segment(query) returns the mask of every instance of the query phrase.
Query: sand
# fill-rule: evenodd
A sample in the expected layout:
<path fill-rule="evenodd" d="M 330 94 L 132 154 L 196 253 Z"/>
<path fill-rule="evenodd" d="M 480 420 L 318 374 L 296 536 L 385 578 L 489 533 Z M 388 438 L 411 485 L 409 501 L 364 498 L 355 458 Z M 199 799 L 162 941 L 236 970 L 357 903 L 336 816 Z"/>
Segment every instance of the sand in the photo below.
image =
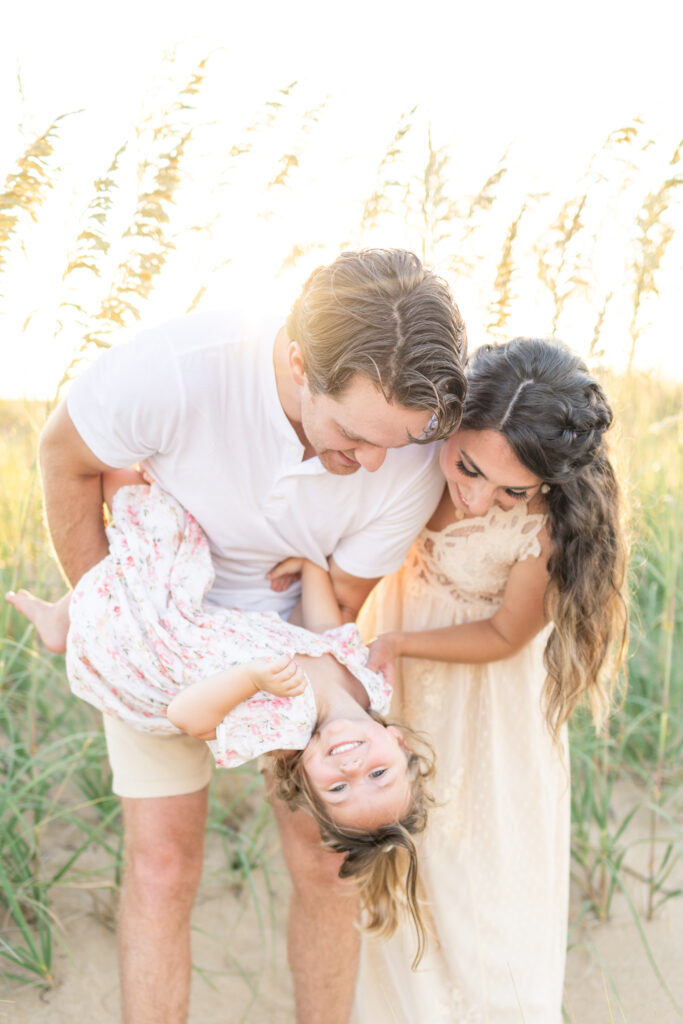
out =
<path fill-rule="evenodd" d="M 256 868 L 247 885 L 226 885 L 226 850 L 218 834 L 209 833 L 204 873 L 193 917 L 193 958 L 195 967 L 189 1021 L 205 1024 L 290 1024 L 294 1021 L 291 983 L 286 965 L 285 933 L 289 883 L 279 851 L 276 829 L 271 822 L 264 834 L 266 871 Z M 59 926 L 59 944 L 54 954 L 52 987 L 46 990 L 17 986 L 4 991 L 0 999 L 0 1024 L 72 1024 L 83 1019 L 96 1024 L 116 1024 L 120 1019 L 114 923 L 116 891 L 101 879 L 76 887 L 65 886 L 53 892 L 53 907 Z M 593 919 L 577 925 L 581 898 L 575 889 L 572 904 L 572 945 L 568 958 L 564 1006 L 571 1024 L 673 1024 L 683 1019 L 654 972 L 625 897 L 616 895 L 608 923 Z M 683 897 L 668 901 L 652 920 L 641 924 L 652 954 L 673 997 L 683 1008 Z M 646 906 L 646 887 L 636 881 L 629 888 L 630 897 L 641 912 Z M 66 828 L 59 839 L 68 848 L 69 836 Z M 635 859 L 646 857 L 645 848 L 636 848 Z M 645 820 L 631 827 L 645 828 Z"/>

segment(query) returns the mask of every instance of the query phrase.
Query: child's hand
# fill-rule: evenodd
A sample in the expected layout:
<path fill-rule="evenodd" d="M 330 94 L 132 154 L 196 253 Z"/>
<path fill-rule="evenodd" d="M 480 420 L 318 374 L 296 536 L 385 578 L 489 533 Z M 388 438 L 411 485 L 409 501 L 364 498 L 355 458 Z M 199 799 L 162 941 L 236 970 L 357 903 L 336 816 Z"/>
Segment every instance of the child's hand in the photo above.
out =
<path fill-rule="evenodd" d="M 271 589 L 277 592 L 284 592 L 294 583 L 300 580 L 305 559 L 300 557 L 289 557 L 280 562 L 268 573 L 266 578 L 270 581 Z"/>
<path fill-rule="evenodd" d="M 395 674 L 395 659 L 399 656 L 395 640 L 394 634 L 386 633 L 377 638 L 369 644 L 369 653 L 367 665 L 371 670 L 381 673 L 390 685 L 394 686 Z"/>
<path fill-rule="evenodd" d="M 256 661 L 249 664 L 248 669 L 251 681 L 256 692 L 266 691 L 275 695 L 285 697 L 291 697 L 301 694 L 306 687 L 307 682 L 302 669 L 290 656 L 286 654 L 272 661 Z"/>

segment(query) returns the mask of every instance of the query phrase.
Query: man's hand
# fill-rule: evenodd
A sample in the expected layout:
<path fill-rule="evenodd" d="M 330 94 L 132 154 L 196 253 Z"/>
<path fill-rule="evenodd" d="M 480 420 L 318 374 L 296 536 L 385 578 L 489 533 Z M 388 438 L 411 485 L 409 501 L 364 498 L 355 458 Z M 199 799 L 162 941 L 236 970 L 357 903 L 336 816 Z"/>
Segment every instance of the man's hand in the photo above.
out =
<path fill-rule="evenodd" d="M 289 557 L 280 562 L 268 573 L 266 578 L 270 581 L 271 589 L 276 592 L 284 592 L 294 583 L 298 581 L 301 577 L 302 572 L 305 559 L 298 557 Z"/>
<path fill-rule="evenodd" d="M 374 671 L 381 672 L 389 684 L 393 687 L 395 679 L 395 659 L 400 656 L 398 646 L 398 633 L 385 633 L 370 643 L 367 666 Z"/>

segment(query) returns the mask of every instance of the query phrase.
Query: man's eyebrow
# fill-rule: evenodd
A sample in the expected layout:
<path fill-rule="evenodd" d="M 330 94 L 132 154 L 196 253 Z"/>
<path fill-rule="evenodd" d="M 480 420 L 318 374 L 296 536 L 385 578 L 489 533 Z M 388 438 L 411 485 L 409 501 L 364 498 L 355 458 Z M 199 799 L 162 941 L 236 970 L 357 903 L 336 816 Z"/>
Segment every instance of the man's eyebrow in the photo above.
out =
<path fill-rule="evenodd" d="M 386 446 L 379 443 L 368 440 L 368 439 L 349 431 L 341 424 L 337 421 L 334 421 L 336 427 L 345 438 L 350 441 L 369 445 L 372 447 L 381 448 L 385 448 Z M 405 445 L 412 443 L 412 439 L 406 430 L 406 438 Z M 404 445 L 394 445 L 393 447 L 401 447 Z"/>
<path fill-rule="evenodd" d="M 335 421 L 335 424 L 338 430 L 349 440 L 355 441 L 359 441 L 363 443 L 371 443 L 361 436 L 356 434 L 349 431 L 341 424 Z"/>

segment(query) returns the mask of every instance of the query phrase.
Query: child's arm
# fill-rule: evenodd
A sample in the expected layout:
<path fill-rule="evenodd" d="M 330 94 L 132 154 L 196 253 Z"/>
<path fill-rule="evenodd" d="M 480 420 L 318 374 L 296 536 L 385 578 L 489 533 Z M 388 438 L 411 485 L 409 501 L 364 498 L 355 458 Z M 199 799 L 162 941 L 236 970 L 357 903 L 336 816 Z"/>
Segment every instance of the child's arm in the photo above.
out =
<path fill-rule="evenodd" d="M 215 738 L 217 727 L 229 712 L 259 691 L 264 690 L 280 696 L 293 696 L 303 692 L 306 682 L 302 669 L 287 654 L 271 661 L 254 661 L 243 665 L 231 667 L 188 686 L 171 701 L 167 710 L 167 717 L 176 727 L 198 739 L 206 740 Z"/>
<path fill-rule="evenodd" d="M 343 618 L 334 592 L 329 572 L 305 558 L 289 558 L 280 563 L 268 575 L 271 583 L 284 579 L 291 580 L 301 573 L 302 579 L 301 614 L 301 624 L 311 631 L 320 633 L 343 624 Z"/>
<path fill-rule="evenodd" d="M 546 625 L 547 619 L 544 608 L 544 598 L 548 581 L 547 564 L 550 553 L 550 541 L 544 529 L 539 536 L 542 551 L 538 557 L 531 557 L 515 564 L 511 569 L 501 605 L 489 619 L 427 630 L 390 632 L 382 635 L 370 645 L 369 667 L 384 672 L 390 678 L 393 659 L 397 657 L 412 657 L 441 661 L 473 664 L 490 662 L 508 658 L 523 647 Z"/>

